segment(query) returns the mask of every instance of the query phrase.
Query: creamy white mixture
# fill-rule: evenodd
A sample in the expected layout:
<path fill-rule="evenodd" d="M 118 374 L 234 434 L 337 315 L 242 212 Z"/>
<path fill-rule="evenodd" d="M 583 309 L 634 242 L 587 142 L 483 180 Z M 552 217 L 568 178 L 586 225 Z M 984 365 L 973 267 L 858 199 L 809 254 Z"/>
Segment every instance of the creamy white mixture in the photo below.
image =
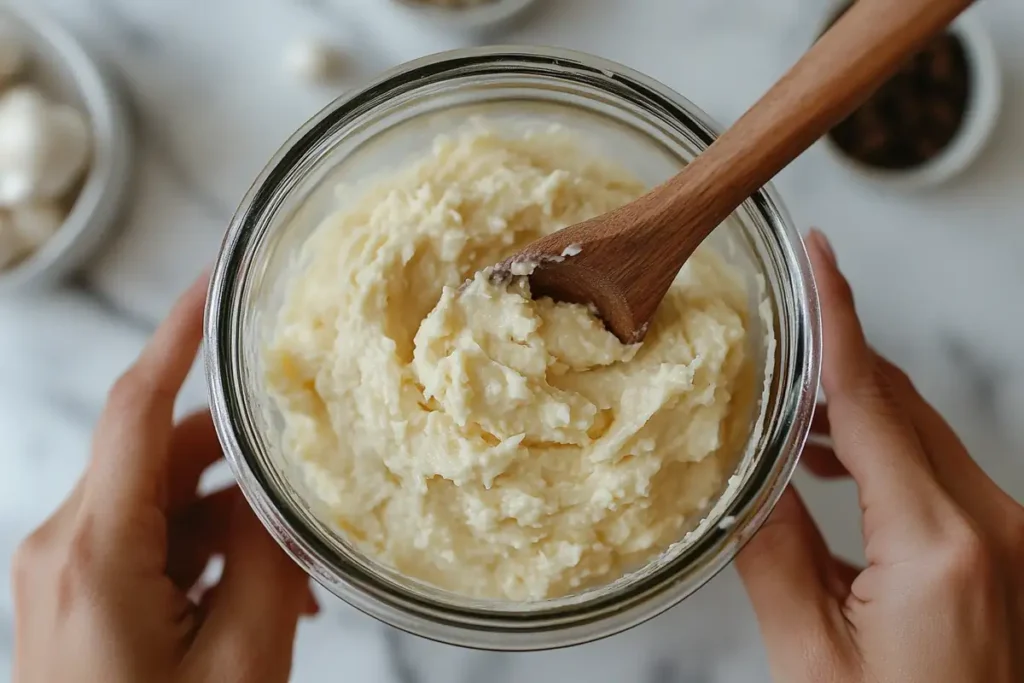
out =
<path fill-rule="evenodd" d="M 283 445 L 339 528 L 362 552 L 406 575 L 467 596 L 529 601 L 565 595 L 616 579 L 657 556 L 697 524 L 731 475 L 749 431 L 754 395 L 753 369 L 747 346 L 748 296 L 740 276 L 707 247 L 693 255 L 668 293 L 642 345 L 623 346 L 585 306 L 531 299 L 525 278 L 499 288 L 479 271 L 542 235 L 622 205 L 644 191 L 642 184 L 614 165 L 584 154 L 579 141 L 562 130 L 514 137 L 477 127 L 457 137 L 437 139 L 429 155 L 366 188 L 350 191 L 339 209 L 306 242 L 265 353 L 267 387 L 284 419 Z"/>

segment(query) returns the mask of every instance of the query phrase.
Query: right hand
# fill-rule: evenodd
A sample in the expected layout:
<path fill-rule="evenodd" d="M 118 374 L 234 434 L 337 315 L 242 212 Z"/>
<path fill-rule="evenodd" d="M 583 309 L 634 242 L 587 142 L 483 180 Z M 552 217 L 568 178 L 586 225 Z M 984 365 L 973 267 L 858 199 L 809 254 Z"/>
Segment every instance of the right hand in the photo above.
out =
<path fill-rule="evenodd" d="M 780 683 L 1017 683 L 1024 681 L 1024 508 L 1004 492 L 975 463 L 946 422 L 917 392 L 906 375 L 876 354 L 865 341 L 849 287 L 824 236 L 814 231 L 808 241 L 821 299 L 824 341 L 823 379 L 834 451 L 809 445 L 803 463 L 820 476 L 852 476 L 859 489 L 867 568 L 854 568 L 831 555 L 819 530 L 793 488 L 787 491 L 766 523 L 736 560 L 759 621 L 773 674 Z"/>

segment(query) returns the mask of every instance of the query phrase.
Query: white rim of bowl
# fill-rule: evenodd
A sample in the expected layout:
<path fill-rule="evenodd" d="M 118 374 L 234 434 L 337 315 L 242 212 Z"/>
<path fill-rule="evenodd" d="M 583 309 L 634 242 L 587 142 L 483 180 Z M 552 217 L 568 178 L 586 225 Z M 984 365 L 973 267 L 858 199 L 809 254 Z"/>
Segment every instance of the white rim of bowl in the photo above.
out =
<path fill-rule="evenodd" d="M 959 130 L 947 148 L 931 160 L 919 167 L 904 171 L 880 169 L 855 160 L 838 147 L 827 134 L 823 138 L 826 147 L 834 158 L 845 168 L 877 184 L 904 190 L 923 190 L 941 185 L 967 169 L 977 158 L 984 149 L 998 120 L 1002 102 L 1002 78 L 1001 67 L 994 44 L 984 23 L 980 21 L 972 8 L 951 24 L 949 31 L 960 39 L 966 52 L 970 76 L 967 112 Z"/>
<path fill-rule="evenodd" d="M 117 219 L 127 194 L 131 168 L 132 131 L 122 104 L 97 64 L 78 40 L 59 23 L 37 12 L 18 7 L 3 7 L 16 21 L 29 27 L 51 50 L 50 56 L 61 62 L 66 75 L 70 77 L 89 119 L 93 147 L 89 167 L 81 187 L 60 229 L 38 250 L 13 267 L 0 273 L 0 296 L 37 285 L 45 284 L 71 273 L 85 261 L 100 244 L 108 229 Z M 30 48 L 38 46 L 37 39 Z"/>
<path fill-rule="evenodd" d="M 392 4 L 405 13 L 416 18 L 426 18 L 436 24 L 455 29 L 466 30 L 481 29 L 489 27 L 510 19 L 532 5 L 536 0 L 486 0 L 477 5 L 461 8 L 437 6 L 426 1 L 410 0 L 389 0 Z"/>

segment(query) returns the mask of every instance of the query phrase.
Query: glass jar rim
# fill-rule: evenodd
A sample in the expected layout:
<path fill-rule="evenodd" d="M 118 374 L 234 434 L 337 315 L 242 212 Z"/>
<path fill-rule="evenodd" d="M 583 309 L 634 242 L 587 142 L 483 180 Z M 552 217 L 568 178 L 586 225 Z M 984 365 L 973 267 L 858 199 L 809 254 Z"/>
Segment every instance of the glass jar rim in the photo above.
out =
<path fill-rule="evenodd" d="M 302 518 L 276 497 L 244 428 L 247 417 L 240 374 L 234 359 L 239 327 L 238 292 L 245 284 L 252 254 L 252 235 L 267 226 L 282 198 L 298 180 L 306 162 L 344 127 L 377 110 L 398 94 L 468 73 L 537 74 L 550 78 L 576 78 L 610 96 L 670 118 L 699 139 L 704 148 L 715 140 L 716 127 L 700 109 L 665 86 L 622 65 L 575 51 L 530 47 L 493 47 L 455 50 L 400 65 L 358 91 L 336 100 L 299 130 L 270 161 L 246 195 L 227 232 L 211 281 L 206 313 L 206 370 L 215 425 L 227 458 L 246 499 L 275 539 L 311 576 L 358 609 L 401 629 L 453 644 L 508 650 L 544 649 L 585 642 L 616 633 L 654 617 L 694 592 L 725 567 L 765 520 L 789 482 L 809 430 L 818 384 L 820 349 L 820 325 L 816 289 L 802 242 L 773 188 L 768 185 L 751 198 L 757 212 L 769 224 L 796 300 L 797 334 L 793 334 L 789 376 L 776 378 L 787 387 L 775 416 L 779 423 L 760 453 L 759 474 L 748 479 L 734 497 L 730 509 L 739 519 L 733 526 L 708 528 L 689 550 L 621 592 L 578 604 L 564 602 L 554 609 L 529 612 L 459 608 L 401 590 L 366 569 L 341 557 L 312 533 Z"/>

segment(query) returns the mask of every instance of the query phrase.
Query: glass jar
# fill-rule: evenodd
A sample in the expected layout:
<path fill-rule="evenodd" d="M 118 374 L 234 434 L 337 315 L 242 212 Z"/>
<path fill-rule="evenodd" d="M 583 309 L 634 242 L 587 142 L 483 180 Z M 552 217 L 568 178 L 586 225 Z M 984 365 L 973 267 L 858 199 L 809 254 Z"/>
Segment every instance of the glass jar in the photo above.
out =
<path fill-rule="evenodd" d="M 698 529 L 645 567 L 609 585 L 564 598 L 525 603 L 473 600 L 410 580 L 362 555 L 330 524 L 280 446 L 281 423 L 263 389 L 261 350 L 281 303 L 286 274 L 304 240 L 338 204 L 335 186 L 392 168 L 411 155 L 429 149 L 435 134 L 458 128 L 476 114 L 499 126 L 525 121 L 560 123 L 593 141 L 601 155 L 614 159 L 652 186 L 675 173 L 715 140 L 715 128 L 704 113 L 668 88 L 617 64 L 572 51 L 532 48 L 487 48 L 455 51 L 408 63 L 330 105 L 289 140 L 258 178 L 232 221 L 213 275 L 206 319 L 206 361 L 215 423 L 228 460 L 244 494 L 272 535 L 312 577 L 353 606 L 403 630 L 453 644 L 505 650 L 543 649 L 576 644 L 616 633 L 653 617 L 691 594 L 723 568 L 762 524 L 789 481 L 808 432 L 818 385 L 820 334 L 817 300 L 809 265 L 799 236 L 771 187 L 759 191 L 710 237 L 720 252 L 747 276 L 751 290 L 751 342 L 765 390 L 758 415 L 752 415 L 749 443 L 728 490 Z"/>

